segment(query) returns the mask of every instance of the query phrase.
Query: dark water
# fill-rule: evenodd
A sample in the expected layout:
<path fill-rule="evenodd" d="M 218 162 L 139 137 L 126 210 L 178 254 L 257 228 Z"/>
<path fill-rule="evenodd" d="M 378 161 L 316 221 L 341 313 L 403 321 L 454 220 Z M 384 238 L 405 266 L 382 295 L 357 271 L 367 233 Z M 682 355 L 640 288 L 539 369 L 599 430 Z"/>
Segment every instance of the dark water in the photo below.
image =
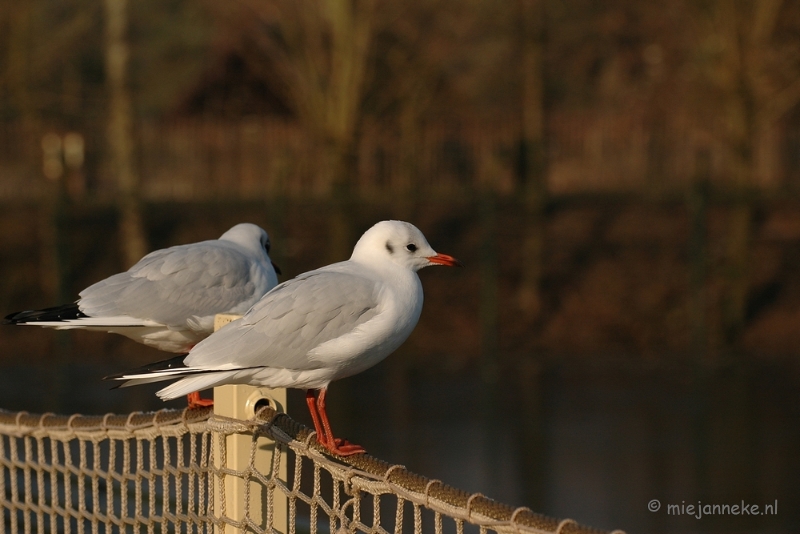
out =
<path fill-rule="evenodd" d="M 794 532 L 800 528 L 800 391 L 796 367 L 764 363 L 743 364 L 701 373 L 676 366 L 636 366 L 596 361 L 581 365 L 554 362 L 544 366 L 527 389 L 515 385 L 514 376 L 501 376 L 492 393 L 470 369 L 448 374 L 404 370 L 394 362 L 407 356 L 402 349 L 388 361 L 356 377 L 333 384 L 330 391 L 330 410 L 335 432 L 365 446 L 374 455 L 471 492 L 478 492 L 513 505 L 526 505 L 542 513 L 602 528 L 620 528 L 630 532 Z M 52 411 L 54 388 L 62 388 L 58 411 L 91 413 L 124 412 L 133 409 L 157 409 L 165 406 L 152 394 L 156 386 L 110 391 L 99 378 L 114 369 L 100 365 L 24 366 L 18 363 L 4 366 L 0 372 L 0 406 L 11 410 Z M 748 505 L 749 515 L 715 515 L 698 518 L 686 511 L 686 505 Z M 310 425 L 301 391 L 290 391 L 289 414 Z M 752 515 L 753 506 L 778 503 L 776 514 Z M 661 503 L 660 511 L 650 512 L 646 506 L 655 498 Z M 181 400 L 166 404 L 182 407 Z"/>
<path fill-rule="evenodd" d="M 799 524 L 800 476 L 800 408 L 796 369 L 766 365 L 742 365 L 694 377 L 691 369 L 626 368 L 608 363 L 576 367 L 554 364 L 539 374 L 537 411 L 525 410 L 521 392 L 513 388 L 513 376 L 500 381 L 495 410 L 487 415 L 482 408 L 481 384 L 475 376 L 417 376 L 408 381 L 412 408 L 408 429 L 387 432 L 380 413 L 391 401 L 377 389 L 381 370 L 375 369 L 371 380 L 366 376 L 357 378 L 354 418 L 375 436 L 363 439 L 374 452 L 432 477 L 442 479 L 469 491 L 478 491 L 512 504 L 525 504 L 547 514 L 605 528 L 621 528 L 631 532 L 795 532 Z M 693 517 L 668 514 L 668 505 L 695 504 L 708 504 L 777 504 L 777 515 Z M 648 512 L 647 503 L 658 498 L 662 508 L 656 512 Z M 358 428 L 353 436 L 367 436 Z"/>

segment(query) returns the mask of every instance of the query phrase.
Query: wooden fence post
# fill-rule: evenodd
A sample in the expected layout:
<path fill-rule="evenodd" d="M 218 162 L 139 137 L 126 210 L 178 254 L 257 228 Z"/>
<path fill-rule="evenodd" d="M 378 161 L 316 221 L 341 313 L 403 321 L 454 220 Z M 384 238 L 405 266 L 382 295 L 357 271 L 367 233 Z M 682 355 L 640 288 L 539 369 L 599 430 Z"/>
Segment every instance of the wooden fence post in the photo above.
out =
<path fill-rule="evenodd" d="M 288 533 L 288 501 L 280 491 L 275 490 L 272 499 L 272 511 L 267 509 L 268 497 L 267 487 L 256 479 L 249 480 L 250 502 L 249 510 L 245 510 L 245 483 L 242 478 L 226 475 L 224 488 L 225 494 L 226 516 L 234 520 L 241 520 L 246 514 L 257 525 L 265 529 L 270 521 L 273 529 L 279 532 Z M 266 401 L 279 412 L 286 412 L 286 389 L 275 389 L 261 388 L 245 385 L 226 385 L 214 388 L 214 414 L 221 416 L 244 420 L 252 418 L 255 414 L 257 404 Z M 226 437 L 226 467 L 236 471 L 243 471 L 249 466 L 252 443 L 252 436 L 245 434 L 231 434 Z M 267 478 L 272 477 L 273 457 L 276 445 L 272 440 L 264 437 L 258 438 L 254 467 Z M 215 331 L 241 316 L 221 314 L 215 317 Z M 286 452 L 282 452 L 279 473 L 273 475 L 287 482 L 288 469 Z M 221 497 L 218 485 L 220 480 L 214 479 L 214 514 L 221 514 Z M 215 437 L 214 456 L 214 466 L 221 467 L 221 452 Z M 217 534 L 230 534 L 241 531 L 227 525 L 225 529 L 216 529 Z"/>

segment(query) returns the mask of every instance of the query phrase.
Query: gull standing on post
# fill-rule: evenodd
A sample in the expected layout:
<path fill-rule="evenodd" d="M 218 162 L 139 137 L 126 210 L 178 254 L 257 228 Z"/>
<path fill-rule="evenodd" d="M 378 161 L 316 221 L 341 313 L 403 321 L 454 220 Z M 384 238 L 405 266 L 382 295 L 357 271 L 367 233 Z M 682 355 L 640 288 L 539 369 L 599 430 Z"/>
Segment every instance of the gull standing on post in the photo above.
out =
<path fill-rule="evenodd" d="M 7 316 L 3 323 L 50 327 L 58 329 L 83 329 L 116 333 L 160 350 L 186 354 L 193 346 L 213 332 L 214 315 L 221 313 L 242 314 L 277 284 L 276 268 L 269 258 L 270 242 L 267 232 L 255 224 L 243 223 L 231 228 L 218 239 L 171 247 L 151 252 L 125 272 L 113 275 L 84 289 L 75 303 L 45 309 L 19 312 Z"/>
<path fill-rule="evenodd" d="M 246 384 L 276 388 L 298 388 L 307 390 L 306 398 L 319 442 L 331 452 L 342 455 L 364 452 L 362 447 L 334 437 L 325 409 L 327 387 L 333 381 L 359 373 L 378 363 L 400 346 L 412 332 L 420 316 L 423 302 L 422 286 L 416 271 L 430 265 L 458 266 L 460 262 L 451 256 L 436 253 L 416 226 L 400 221 L 382 221 L 370 228 L 358 241 L 350 259 L 302 274 L 270 291 L 240 319 L 224 327 L 194 347 L 186 357 L 179 357 L 108 378 L 125 381 L 122 387 L 173 379 L 177 381 L 156 393 L 164 400 L 177 398 L 190 392 L 227 384 Z"/>

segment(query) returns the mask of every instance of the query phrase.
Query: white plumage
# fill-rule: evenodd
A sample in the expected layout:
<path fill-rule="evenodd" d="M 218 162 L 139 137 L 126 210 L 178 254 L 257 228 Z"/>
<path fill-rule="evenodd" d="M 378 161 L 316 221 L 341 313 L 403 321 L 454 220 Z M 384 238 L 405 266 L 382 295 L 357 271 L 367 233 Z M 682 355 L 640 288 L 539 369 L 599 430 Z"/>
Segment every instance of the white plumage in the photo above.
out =
<path fill-rule="evenodd" d="M 50 327 L 58 329 L 83 329 L 113 332 L 165 351 L 183 353 L 213 332 L 213 317 L 219 313 L 242 314 L 277 284 L 277 276 L 268 254 L 270 243 L 267 233 L 256 225 L 245 223 L 232 227 L 218 239 L 177 246 L 151 252 L 127 271 L 112 276 L 84 289 L 76 303 L 49 309 L 21 312 L 5 317 L 8 323 Z"/>

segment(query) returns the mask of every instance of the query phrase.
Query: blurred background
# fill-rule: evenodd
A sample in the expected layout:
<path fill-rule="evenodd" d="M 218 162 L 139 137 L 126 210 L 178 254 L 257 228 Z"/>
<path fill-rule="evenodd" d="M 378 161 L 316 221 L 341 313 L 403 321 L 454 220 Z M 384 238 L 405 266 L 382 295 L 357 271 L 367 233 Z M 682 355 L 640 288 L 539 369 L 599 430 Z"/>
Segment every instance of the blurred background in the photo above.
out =
<path fill-rule="evenodd" d="M 336 430 L 380 457 L 436 479 L 546 514 L 631 532 L 788 532 L 800 530 L 800 275 L 800 3 L 776 0 L 633 1 L 543 0 L 318 0 L 200 0 L 1 0 L 0 22 L 0 314 L 72 302 L 82 288 L 128 267 L 152 249 L 216 238 L 236 222 L 255 222 L 269 231 L 283 279 L 347 257 L 360 234 L 379 219 L 398 218 L 416 223 L 436 250 L 459 257 L 467 268 L 423 270 L 426 301 L 419 326 L 406 344 L 378 367 L 331 386 L 331 417 Z M 6 326 L 0 332 L 0 407 L 15 410 L 99 413 L 162 408 L 150 387 L 111 392 L 100 377 L 166 356 L 118 336 Z M 762 516 L 669 517 L 666 504 L 740 504 L 777 503 L 778 514 Z M 289 414 L 310 425 L 301 392 L 291 393 Z M 650 499 L 662 500 L 661 512 L 647 511 Z"/>

